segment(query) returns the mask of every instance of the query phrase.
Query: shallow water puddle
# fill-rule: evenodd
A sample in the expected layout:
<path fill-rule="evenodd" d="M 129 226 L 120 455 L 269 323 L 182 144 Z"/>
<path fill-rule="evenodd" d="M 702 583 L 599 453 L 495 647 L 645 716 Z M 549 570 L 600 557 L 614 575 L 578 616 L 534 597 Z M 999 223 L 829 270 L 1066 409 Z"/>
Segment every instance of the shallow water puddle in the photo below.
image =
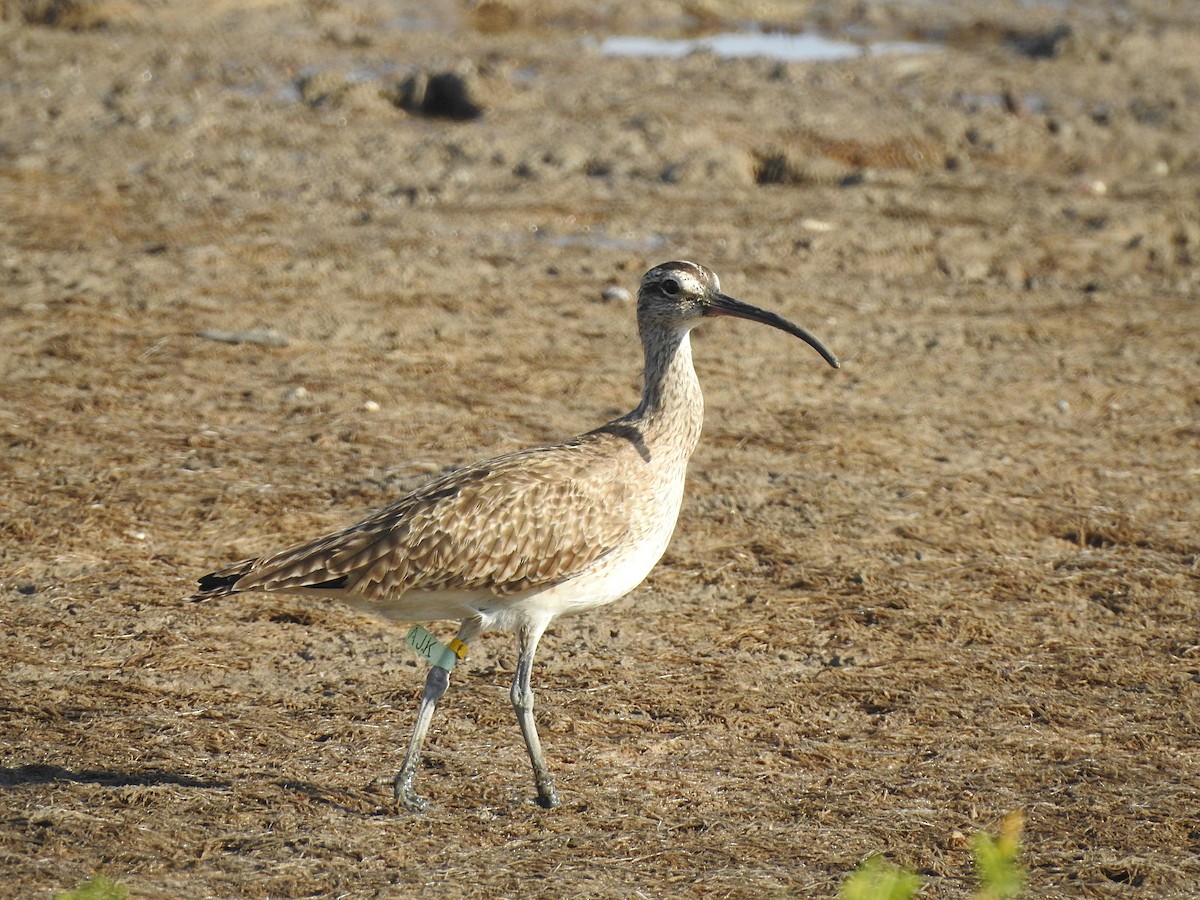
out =
<path fill-rule="evenodd" d="M 831 61 L 854 58 L 868 54 L 921 53 L 940 49 L 940 45 L 931 43 L 888 41 L 861 43 L 837 40 L 812 32 L 794 33 L 746 31 L 725 33 L 692 39 L 661 39 L 638 36 L 614 36 L 600 41 L 599 48 L 604 55 L 626 57 L 680 58 L 697 51 L 709 51 L 722 58 L 741 58 L 758 56 L 791 62 Z"/>

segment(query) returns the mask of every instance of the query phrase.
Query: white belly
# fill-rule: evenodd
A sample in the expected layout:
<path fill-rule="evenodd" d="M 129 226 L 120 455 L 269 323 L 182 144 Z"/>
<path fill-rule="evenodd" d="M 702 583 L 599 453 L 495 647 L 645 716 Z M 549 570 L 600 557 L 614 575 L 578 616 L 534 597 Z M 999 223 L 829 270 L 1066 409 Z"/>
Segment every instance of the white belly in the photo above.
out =
<path fill-rule="evenodd" d="M 673 533 L 683 496 L 683 482 L 682 477 L 668 481 L 663 490 L 645 509 L 647 514 L 635 522 L 633 532 L 636 537 L 570 580 L 523 595 L 515 605 L 514 613 L 555 617 L 580 613 L 614 602 L 641 584 L 666 551 Z"/>

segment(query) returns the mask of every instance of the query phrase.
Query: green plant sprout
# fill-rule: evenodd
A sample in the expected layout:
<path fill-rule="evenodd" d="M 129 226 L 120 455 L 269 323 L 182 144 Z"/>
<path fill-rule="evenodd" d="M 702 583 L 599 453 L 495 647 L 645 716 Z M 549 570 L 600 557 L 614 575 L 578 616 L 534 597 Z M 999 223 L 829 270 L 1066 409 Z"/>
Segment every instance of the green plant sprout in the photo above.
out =
<path fill-rule="evenodd" d="M 972 857 L 980 888 L 974 896 L 975 900 L 1012 900 L 1020 895 L 1024 889 L 1027 871 L 1016 862 L 1021 849 L 1020 838 L 1024 823 L 1024 814 L 1017 810 L 1005 816 L 1000 825 L 998 837 L 994 838 L 984 830 L 979 832 L 972 838 Z M 839 893 L 839 900 L 910 900 L 921 890 L 922 880 L 916 873 L 890 863 L 878 856 L 872 856 L 864 861 L 844 882 Z"/>
<path fill-rule="evenodd" d="M 849 876 L 842 886 L 839 896 L 840 900 L 910 900 L 921 887 L 922 879 L 913 872 L 896 866 L 877 856 L 872 856 L 863 862 L 854 873 Z"/>
<path fill-rule="evenodd" d="M 60 892 L 55 895 L 55 900 L 128 900 L 128 889 L 116 881 L 100 874 L 90 879 L 81 883 L 71 890 Z"/>
<path fill-rule="evenodd" d="M 1018 897 L 1024 888 L 1027 872 L 1016 862 L 1020 849 L 1020 838 L 1024 823 L 1024 814 L 1018 811 L 1007 814 L 1001 823 L 998 837 L 994 839 L 984 830 L 974 836 L 972 843 L 975 870 L 982 887 L 977 895 L 978 900 L 1006 900 Z"/>

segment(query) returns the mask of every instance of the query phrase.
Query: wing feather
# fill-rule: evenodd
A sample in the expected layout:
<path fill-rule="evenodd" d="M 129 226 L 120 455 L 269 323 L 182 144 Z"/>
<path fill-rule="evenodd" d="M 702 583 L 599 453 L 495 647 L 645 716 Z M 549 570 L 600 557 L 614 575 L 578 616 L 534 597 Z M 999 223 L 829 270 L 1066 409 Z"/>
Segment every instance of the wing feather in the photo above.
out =
<path fill-rule="evenodd" d="M 348 528 L 261 559 L 243 561 L 205 578 L 201 596 L 246 591 L 288 591 L 321 585 L 376 600 L 393 599 L 410 590 L 479 590 L 502 596 L 561 581 L 579 572 L 619 546 L 629 535 L 622 478 L 616 477 L 611 454 L 598 451 L 599 436 L 589 436 L 564 444 L 512 454 L 445 475 Z"/>

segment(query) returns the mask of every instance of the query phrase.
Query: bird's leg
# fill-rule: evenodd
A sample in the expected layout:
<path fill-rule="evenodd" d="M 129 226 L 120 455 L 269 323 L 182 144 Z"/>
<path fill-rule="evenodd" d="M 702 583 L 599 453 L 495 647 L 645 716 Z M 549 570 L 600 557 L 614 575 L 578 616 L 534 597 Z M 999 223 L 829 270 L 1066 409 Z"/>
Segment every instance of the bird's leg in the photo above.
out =
<path fill-rule="evenodd" d="M 449 671 L 439 666 L 433 666 L 428 673 L 415 725 L 406 756 L 400 770 L 393 780 L 394 797 L 412 812 L 424 812 L 428 803 L 413 791 L 412 784 L 420 758 L 423 742 L 438 701 L 448 688 L 449 680 Z"/>
<path fill-rule="evenodd" d="M 427 677 L 414 728 L 407 752 L 400 770 L 393 779 L 394 798 L 412 812 L 423 812 L 427 807 L 427 802 L 413 791 L 412 785 L 420 760 L 422 746 L 437 704 L 448 688 L 450 670 L 436 665 L 431 667 Z M 463 621 L 455 638 L 466 645 L 482 631 L 482 619 L 474 618 Z"/>
<path fill-rule="evenodd" d="M 519 659 L 511 690 L 511 699 L 527 748 L 534 772 L 539 804 L 547 809 L 559 806 L 561 802 L 553 785 L 536 728 L 534 713 L 534 697 L 531 685 L 531 675 L 536 647 L 549 622 L 539 622 L 523 625 L 519 632 Z"/>

